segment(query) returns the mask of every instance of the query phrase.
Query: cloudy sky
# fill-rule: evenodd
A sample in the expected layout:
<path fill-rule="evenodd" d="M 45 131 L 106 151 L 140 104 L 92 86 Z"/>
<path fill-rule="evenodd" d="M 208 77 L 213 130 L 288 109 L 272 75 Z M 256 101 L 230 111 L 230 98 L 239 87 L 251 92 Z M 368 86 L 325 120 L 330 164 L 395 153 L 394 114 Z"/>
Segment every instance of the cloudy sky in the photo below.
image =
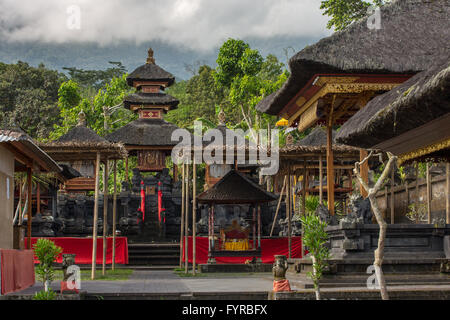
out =
<path fill-rule="evenodd" d="M 196 50 L 207 50 L 217 46 L 229 37 L 245 39 L 251 37 L 263 38 L 286 37 L 307 37 L 320 38 L 331 33 L 325 27 L 327 19 L 319 10 L 320 0 L 128 0 L 0 0 L 0 39 L 9 42 L 37 41 L 55 43 L 63 43 L 77 41 L 98 43 L 102 45 L 108 45 L 126 40 L 139 43 L 157 40 L 173 45 L 181 45 Z"/>

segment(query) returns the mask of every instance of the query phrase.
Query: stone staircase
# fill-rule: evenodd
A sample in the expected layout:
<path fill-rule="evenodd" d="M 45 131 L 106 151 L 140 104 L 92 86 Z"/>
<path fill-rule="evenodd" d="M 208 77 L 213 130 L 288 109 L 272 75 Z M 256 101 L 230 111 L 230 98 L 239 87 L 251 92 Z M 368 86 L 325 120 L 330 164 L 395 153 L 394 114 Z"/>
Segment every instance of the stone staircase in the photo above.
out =
<path fill-rule="evenodd" d="M 126 267 L 138 269 L 172 269 L 178 267 L 180 258 L 179 251 L 179 243 L 174 242 L 170 243 L 166 242 L 166 243 L 128 243 L 129 265 Z"/>

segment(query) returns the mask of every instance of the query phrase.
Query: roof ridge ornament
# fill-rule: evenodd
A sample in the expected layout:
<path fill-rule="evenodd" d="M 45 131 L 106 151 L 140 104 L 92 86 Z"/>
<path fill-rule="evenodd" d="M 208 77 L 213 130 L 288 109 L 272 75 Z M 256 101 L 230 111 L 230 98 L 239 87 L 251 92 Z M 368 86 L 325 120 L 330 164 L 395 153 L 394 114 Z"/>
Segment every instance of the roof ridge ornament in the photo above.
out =
<path fill-rule="evenodd" d="M 78 121 L 77 126 L 86 126 L 86 116 L 82 109 L 78 115 Z"/>
<path fill-rule="evenodd" d="M 224 112 L 221 106 L 220 111 L 218 114 L 219 125 L 225 125 L 226 117 Z"/>
<path fill-rule="evenodd" d="M 155 64 L 154 53 L 153 49 L 151 48 L 149 48 L 148 51 L 148 56 L 146 62 L 146 64 Z"/>

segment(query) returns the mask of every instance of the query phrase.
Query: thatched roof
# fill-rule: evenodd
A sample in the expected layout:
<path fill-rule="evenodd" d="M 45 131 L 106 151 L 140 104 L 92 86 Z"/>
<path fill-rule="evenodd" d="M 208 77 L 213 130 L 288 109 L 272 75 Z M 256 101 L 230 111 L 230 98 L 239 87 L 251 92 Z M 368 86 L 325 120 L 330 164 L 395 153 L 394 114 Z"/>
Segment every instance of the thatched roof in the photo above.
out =
<path fill-rule="evenodd" d="M 235 170 L 231 170 L 224 176 L 211 188 L 197 196 L 198 203 L 231 204 L 260 203 L 273 201 L 277 199 L 275 195 L 266 191 L 257 184 L 243 174 Z"/>
<path fill-rule="evenodd" d="M 373 99 L 369 103 L 342 126 L 337 136 L 338 142 L 365 148 L 369 148 L 427 123 L 438 118 L 450 113 L 450 54 L 443 64 L 438 64 L 429 70 L 419 73 L 395 89 Z"/>
<path fill-rule="evenodd" d="M 68 132 L 53 142 L 54 143 L 106 143 L 109 142 L 100 136 L 93 130 L 89 128 L 84 125 L 77 125 L 69 130 Z"/>
<path fill-rule="evenodd" d="M 317 74 L 336 74 L 399 73 L 403 74 L 416 73 L 430 68 L 433 62 L 447 56 L 450 49 L 450 0 L 433 1 L 425 0 L 398 0 L 381 7 L 381 30 L 369 29 L 367 23 L 368 17 L 352 24 L 346 29 L 321 40 L 316 44 L 306 47 L 291 58 L 289 62 L 291 74 L 288 80 L 278 92 L 259 105 L 258 110 L 276 116 L 302 88 Z"/>
<path fill-rule="evenodd" d="M 170 73 L 166 71 L 157 65 L 152 63 L 147 63 L 139 67 L 129 74 L 127 78 L 127 82 L 129 86 L 133 86 L 133 81 L 155 81 L 168 82 L 168 86 L 172 85 L 175 81 L 175 77 Z"/>
<path fill-rule="evenodd" d="M 130 105 L 156 105 L 171 106 L 174 110 L 179 103 L 179 100 L 167 94 L 163 93 L 152 93 L 136 92 L 124 98 L 124 107 L 130 110 Z"/>
<path fill-rule="evenodd" d="M 175 125 L 167 122 L 162 119 L 138 119 L 131 122 L 112 133 L 106 136 L 106 139 L 112 142 L 120 142 L 126 145 L 149 146 L 174 146 L 178 144 L 178 141 L 171 141 L 172 132 L 180 128 Z"/>
<path fill-rule="evenodd" d="M 71 129 L 65 134 L 55 141 L 40 144 L 43 150 L 47 151 L 56 161 L 81 160 L 91 160 L 96 158 L 96 153 L 100 152 L 102 158 L 119 159 L 123 158 L 127 156 L 127 152 L 123 145 L 119 143 L 112 143 L 99 135 L 94 131 L 83 124 L 79 124 Z"/>
<path fill-rule="evenodd" d="M 0 144 L 5 143 L 9 144 L 13 147 L 19 147 L 17 152 L 21 153 L 25 156 L 38 164 L 41 170 L 51 172 L 61 173 L 62 169 L 46 152 L 39 147 L 36 141 L 35 141 L 19 127 L 12 128 L 0 128 Z"/>
<path fill-rule="evenodd" d="M 310 134 L 295 144 L 287 145 L 280 149 L 280 155 L 303 154 L 317 154 L 317 155 L 326 153 L 327 147 L 327 137 L 326 128 L 318 126 L 312 130 Z M 334 129 L 332 133 L 333 138 L 333 142 L 332 147 L 334 153 L 338 154 L 342 153 L 349 154 L 354 154 L 359 156 L 359 149 L 347 145 L 339 144 L 334 143 L 336 134 Z"/>
<path fill-rule="evenodd" d="M 297 143 L 298 145 L 309 146 L 326 146 L 327 142 L 327 136 L 326 127 L 322 127 L 318 126 L 311 131 L 311 133 Z M 332 138 L 333 142 L 336 135 L 336 131 L 332 129 Z"/>

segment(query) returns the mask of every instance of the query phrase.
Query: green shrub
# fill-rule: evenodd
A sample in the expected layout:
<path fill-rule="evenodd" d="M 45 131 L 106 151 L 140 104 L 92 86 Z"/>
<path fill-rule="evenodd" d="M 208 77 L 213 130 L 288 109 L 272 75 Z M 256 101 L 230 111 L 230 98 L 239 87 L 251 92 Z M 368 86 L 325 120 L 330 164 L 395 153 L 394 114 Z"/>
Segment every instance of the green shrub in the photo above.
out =
<path fill-rule="evenodd" d="M 57 296 L 57 293 L 53 291 L 53 290 L 49 288 L 48 291 L 42 290 L 36 293 L 34 297 L 33 296 L 33 300 L 55 300 Z"/>
<path fill-rule="evenodd" d="M 40 238 L 33 246 L 34 252 L 36 256 L 40 262 L 36 269 L 36 273 L 40 279 L 43 283 L 45 292 L 49 292 L 49 285 L 54 278 L 53 262 L 55 262 L 58 256 L 58 255 L 62 253 L 62 247 L 56 246 L 54 242 L 50 240 Z"/>

